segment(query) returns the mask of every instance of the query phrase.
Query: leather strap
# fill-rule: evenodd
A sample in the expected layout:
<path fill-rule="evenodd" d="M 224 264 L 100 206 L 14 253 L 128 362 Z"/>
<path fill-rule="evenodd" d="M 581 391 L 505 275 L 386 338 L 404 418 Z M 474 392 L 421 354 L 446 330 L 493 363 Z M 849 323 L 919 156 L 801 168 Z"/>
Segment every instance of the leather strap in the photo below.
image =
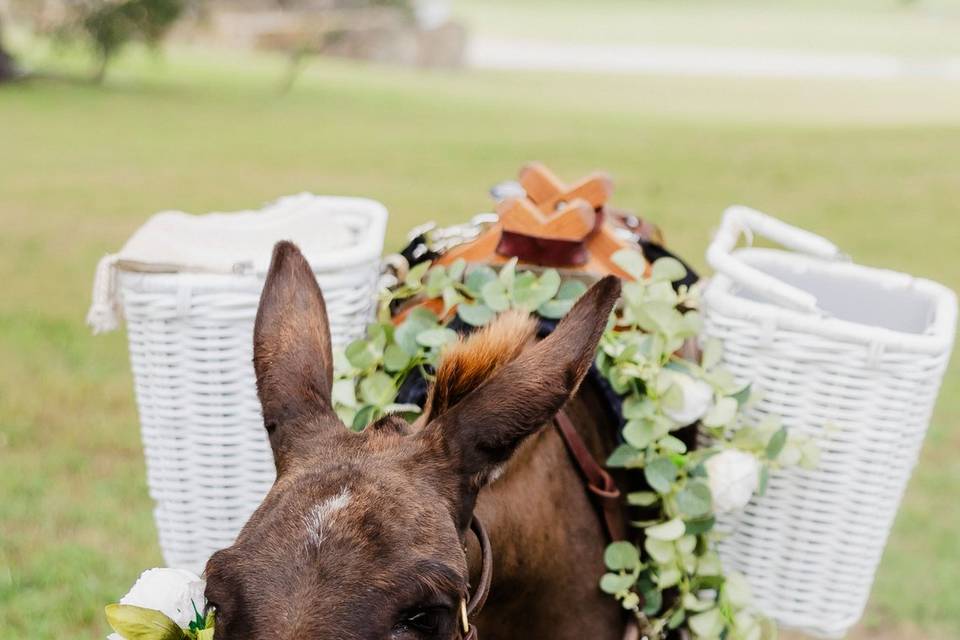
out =
<path fill-rule="evenodd" d="M 578 469 L 584 477 L 588 491 L 601 512 L 605 530 L 610 541 L 625 540 L 626 533 L 621 514 L 620 491 L 611 475 L 598 463 L 565 412 L 561 410 L 555 417 L 554 423 L 566 447 Z"/>
<path fill-rule="evenodd" d="M 489 594 L 492 581 L 493 570 L 492 551 L 489 537 L 480 519 L 475 513 L 471 519 L 470 528 L 478 540 L 481 560 L 481 571 L 478 583 L 468 603 L 462 605 L 462 623 L 463 640 L 478 640 L 477 629 L 470 621 L 483 607 Z"/>

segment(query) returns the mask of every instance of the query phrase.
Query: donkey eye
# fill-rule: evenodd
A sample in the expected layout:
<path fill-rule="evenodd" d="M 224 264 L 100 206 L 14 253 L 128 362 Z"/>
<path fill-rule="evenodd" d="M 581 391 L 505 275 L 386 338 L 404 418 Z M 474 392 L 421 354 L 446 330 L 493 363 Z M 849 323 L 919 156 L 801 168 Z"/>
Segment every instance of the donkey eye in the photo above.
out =
<path fill-rule="evenodd" d="M 440 607 L 425 607 L 411 610 L 403 614 L 402 618 L 395 626 L 395 631 L 402 631 L 409 630 L 426 635 L 435 635 L 440 631 L 446 617 L 449 613 L 446 608 Z"/>

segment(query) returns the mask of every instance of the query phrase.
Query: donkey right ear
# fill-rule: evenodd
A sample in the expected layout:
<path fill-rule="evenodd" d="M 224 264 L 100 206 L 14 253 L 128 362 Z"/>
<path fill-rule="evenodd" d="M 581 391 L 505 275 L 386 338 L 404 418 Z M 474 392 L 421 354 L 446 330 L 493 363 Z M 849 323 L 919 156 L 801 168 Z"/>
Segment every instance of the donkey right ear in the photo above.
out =
<path fill-rule="evenodd" d="M 428 440 L 441 443 L 442 449 L 451 453 L 464 485 L 463 521 L 472 508 L 472 498 L 513 453 L 520 442 L 552 418 L 576 391 L 594 359 L 597 345 L 620 293 L 620 282 L 615 276 L 608 276 L 597 283 L 582 296 L 552 334 L 540 342 L 519 352 L 513 360 L 493 370 L 490 377 L 460 398 L 453 398 L 430 410 L 430 421 L 420 433 Z M 524 331 L 510 330 L 521 340 L 527 340 Z M 438 382 L 451 377 L 438 372 Z M 441 394 L 435 389 L 431 396 L 435 402 Z M 511 320 L 504 327 L 512 327 L 515 323 Z"/>
<path fill-rule="evenodd" d="M 268 274 L 261 296 L 254 329 L 254 365 L 262 411 L 278 471 L 283 467 L 285 458 L 308 440 L 319 434 L 330 421 L 340 424 L 332 408 L 331 397 L 333 369 L 330 331 L 323 297 L 309 264 L 294 244 L 284 241 L 276 244 Z"/>

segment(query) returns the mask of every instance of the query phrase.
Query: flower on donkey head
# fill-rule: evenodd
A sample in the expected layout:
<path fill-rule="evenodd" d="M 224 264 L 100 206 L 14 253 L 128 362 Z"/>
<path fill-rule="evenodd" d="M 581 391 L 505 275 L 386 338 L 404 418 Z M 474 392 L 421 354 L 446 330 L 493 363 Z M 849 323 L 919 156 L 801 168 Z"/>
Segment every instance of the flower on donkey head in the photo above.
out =
<path fill-rule="evenodd" d="M 120 604 L 160 612 L 180 628 L 186 628 L 197 619 L 198 612 L 202 617 L 206 604 L 204 594 L 205 582 L 202 578 L 188 571 L 168 568 L 155 568 L 143 572 L 128 593 L 120 600 Z M 109 635 L 107 640 L 132 640 L 127 636 L 117 633 Z M 116 627 L 108 609 L 108 618 L 117 631 Z"/>
<path fill-rule="evenodd" d="M 748 453 L 735 449 L 726 449 L 708 459 L 705 464 L 715 512 L 721 514 L 741 510 L 747 504 L 758 487 L 760 467 L 756 457 Z"/>

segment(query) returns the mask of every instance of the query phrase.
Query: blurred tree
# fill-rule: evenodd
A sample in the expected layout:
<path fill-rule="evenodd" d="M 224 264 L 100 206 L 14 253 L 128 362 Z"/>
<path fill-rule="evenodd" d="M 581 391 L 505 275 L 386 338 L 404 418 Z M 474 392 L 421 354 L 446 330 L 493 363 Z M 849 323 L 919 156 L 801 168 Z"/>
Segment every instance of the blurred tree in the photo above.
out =
<path fill-rule="evenodd" d="M 0 16 L 0 82 L 8 81 L 13 79 L 19 77 L 20 73 L 11 54 L 4 48 L 3 31 L 3 20 Z"/>
<path fill-rule="evenodd" d="M 97 67 L 94 78 L 98 83 L 103 81 L 109 63 L 130 41 L 142 41 L 151 46 L 157 46 L 173 25 L 184 12 L 189 0 L 78 0 L 72 3 L 72 9 L 62 31 L 65 36 L 87 40 L 97 55 Z"/>

